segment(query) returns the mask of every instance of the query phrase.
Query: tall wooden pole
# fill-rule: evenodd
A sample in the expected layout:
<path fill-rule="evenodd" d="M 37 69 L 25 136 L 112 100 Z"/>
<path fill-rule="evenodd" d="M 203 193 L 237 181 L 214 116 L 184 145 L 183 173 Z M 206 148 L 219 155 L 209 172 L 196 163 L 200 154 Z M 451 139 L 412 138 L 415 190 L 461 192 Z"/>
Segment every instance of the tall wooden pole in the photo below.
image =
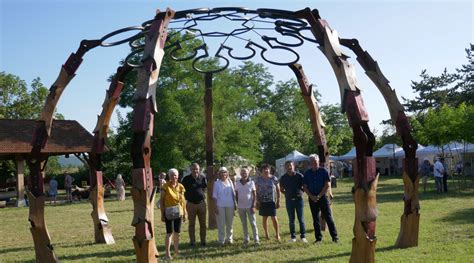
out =
<path fill-rule="evenodd" d="M 320 17 L 317 11 L 307 8 L 296 12 L 297 16 L 306 19 L 310 26 L 313 35 L 320 45 L 320 49 L 325 56 L 332 67 L 338 81 L 341 97 L 342 112 L 346 112 L 349 123 L 353 131 L 353 139 L 356 150 L 356 157 L 353 161 L 354 181 L 355 219 L 353 230 L 354 236 L 352 242 L 352 252 L 350 262 L 375 262 L 375 255 L 376 235 L 375 235 L 377 212 L 376 203 L 376 189 L 378 178 L 375 168 L 375 160 L 372 154 L 375 142 L 375 138 L 368 125 L 368 115 L 365 108 L 357 81 L 354 68 L 347 60 L 348 56 L 343 53 L 341 49 L 337 32 L 331 29 L 326 21 Z"/>
<path fill-rule="evenodd" d="M 137 262 L 156 262 L 158 255 L 155 242 L 154 219 L 154 206 L 155 190 L 153 186 L 153 181 L 152 170 L 150 166 L 151 150 L 151 137 L 153 134 L 154 115 L 157 111 L 156 98 L 155 99 L 156 87 L 158 80 L 159 72 L 164 54 L 164 48 L 167 36 L 167 27 L 170 21 L 174 16 L 175 12 L 169 8 L 164 12 L 157 11 L 157 14 L 145 36 L 145 46 L 142 59 L 143 65 L 137 69 L 137 90 L 134 96 L 135 105 L 133 113 L 133 134 L 131 150 L 131 156 L 133 165 L 132 174 L 132 190 L 131 190 L 134 206 L 134 214 L 131 225 L 135 227 L 135 234 L 133 241 Z"/>
<path fill-rule="evenodd" d="M 207 196 L 208 206 L 208 225 L 209 229 L 217 229 L 216 210 L 216 204 L 212 196 L 213 189 L 214 183 L 216 179 L 216 175 L 214 171 L 214 158 L 213 145 L 214 141 L 213 124 L 213 99 L 212 95 L 213 73 L 205 73 L 205 93 L 204 97 L 205 119 L 205 136 L 206 162 L 206 166 L 208 186 L 207 190 L 208 192 Z"/>

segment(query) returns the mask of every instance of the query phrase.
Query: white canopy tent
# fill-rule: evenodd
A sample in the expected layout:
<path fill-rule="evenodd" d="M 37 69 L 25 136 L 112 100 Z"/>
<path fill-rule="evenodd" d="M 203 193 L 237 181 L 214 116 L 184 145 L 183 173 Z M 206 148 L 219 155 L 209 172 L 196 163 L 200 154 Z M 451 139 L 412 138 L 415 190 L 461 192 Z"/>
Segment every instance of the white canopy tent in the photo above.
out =
<path fill-rule="evenodd" d="M 395 144 L 386 144 L 372 154 L 376 158 L 392 158 L 396 157 L 396 153 L 401 152 L 403 152 L 403 148 Z"/>
<path fill-rule="evenodd" d="M 275 163 L 275 169 L 278 177 L 282 176 L 285 172 L 285 170 L 284 165 L 286 161 L 292 161 L 296 163 L 299 162 L 303 161 L 307 161 L 309 157 L 296 150 L 293 150 L 293 151 L 284 157 L 276 160 Z"/>
<path fill-rule="evenodd" d="M 347 160 L 351 160 L 355 158 L 356 158 L 356 150 L 354 146 L 350 151 L 345 154 L 341 156 L 338 156 L 337 159 L 338 160 L 342 161 Z"/>

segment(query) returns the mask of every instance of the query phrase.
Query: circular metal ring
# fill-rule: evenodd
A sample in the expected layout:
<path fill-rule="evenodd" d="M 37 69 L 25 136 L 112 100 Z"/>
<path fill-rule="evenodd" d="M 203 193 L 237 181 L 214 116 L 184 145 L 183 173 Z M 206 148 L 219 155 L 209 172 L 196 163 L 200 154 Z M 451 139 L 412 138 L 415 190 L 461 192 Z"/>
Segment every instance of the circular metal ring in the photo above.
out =
<path fill-rule="evenodd" d="M 142 36 L 143 32 L 141 32 L 144 28 L 140 26 L 131 26 L 114 31 L 104 36 L 100 39 L 102 48 L 103 47 L 109 47 L 119 45 L 127 42 L 132 41 Z M 140 32 L 132 36 L 125 39 L 114 42 L 108 43 L 104 43 L 106 40 L 114 36 L 125 32 L 131 31 L 133 30 L 140 30 Z"/>

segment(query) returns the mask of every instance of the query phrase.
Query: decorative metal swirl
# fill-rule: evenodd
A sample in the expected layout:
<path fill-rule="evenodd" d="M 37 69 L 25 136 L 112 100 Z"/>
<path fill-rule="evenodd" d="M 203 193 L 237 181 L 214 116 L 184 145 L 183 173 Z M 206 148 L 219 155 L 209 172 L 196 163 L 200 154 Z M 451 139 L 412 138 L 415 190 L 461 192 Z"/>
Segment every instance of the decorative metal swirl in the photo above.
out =
<path fill-rule="evenodd" d="M 298 62 L 301 56 L 293 49 L 300 46 L 306 41 L 318 43 L 309 31 L 311 28 L 304 19 L 298 17 L 297 12 L 274 9 L 258 9 L 254 10 L 238 7 L 221 7 L 212 9 L 204 8 L 187 10 L 175 12 L 174 20 L 170 21 L 169 34 L 165 48 L 170 58 L 176 61 L 183 61 L 192 60 L 192 66 L 196 71 L 204 73 L 215 73 L 227 69 L 231 59 L 240 60 L 248 60 L 259 54 L 263 60 L 273 65 L 286 66 Z M 142 62 L 136 62 L 136 58 L 144 50 L 144 36 L 149 30 L 153 19 L 145 22 L 140 26 L 131 26 L 114 31 L 97 40 L 102 47 L 110 47 L 128 42 L 133 51 L 125 59 L 127 64 L 133 67 L 139 67 Z M 220 62 L 217 69 L 201 68 L 201 62 L 216 57 Z M 105 42 L 109 39 L 134 30 L 139 31 L 133 35 L 114 42 Z M 210 43 L 217 45 L 214 55 L 209 54 Z M 183 46 L 191 46 L 191 51 L 184 51 Z M 215 41 L 209 42 L 208 38 L 220 39 L 220 43 Z M 196 43 L 196 39 L 200 40 L 199 45 L 193 47 L 191 43 Z M 221 30 L 209 30 L 217 27 Z M 276 56 L 271 53 L 280 54 Z M 179 36 L 177 41 L 175 36 Z M 230 43 L 234 41 L 238 44 Z"/>
<path fill-rule="evenodd" d="M 263 60 L 273 65 L 286 66 L 298 62 L 301 56 L 293 49 L 300 46 L 306 41 L 313 43 L 318 43 L 309 31 L 310 27 L 304 19 L 299 18 L 295 12 L 283 10 L 269 9 L 260 9 L 252 10 L 245 8 L 231 7 L 209 9 L 205 8 L 180 11 L 176 12 L 174 20 L 170 22 L 168 39 L 165 48 L 170 58 L 176 61 L 185 61 L 192 60 L 192 66 L 196 71 L 204 73 L 214 73 L 222 71 L 228 68 L 231 59 L 240 60 L 248 60 L 259 54 Z M 141 64 L 134 62 L 136 57 L 142 52 L 144 47 L 143 38 L 148 31 L 153 20 L 145 21 L 140 27 L 131 27 L 114 32 L 124 32 L 134 29 L 143 29 L 138 34 L 123 40 L 107 44 L 109 46 L 123 43 L 128 41 L 132 51 L 126 58 L 126 62 L 133 67 L 137 67 Z M 219 59 L 219 66 L 212 69 L 201 67 L 201 62 L 213 58 Z M 211 43 L 218 46 L 212 57 L 209 51 Z M 220 38 L 220 43 L 215 41 L 209 42 L 209 38 Z M 200 40 L 197 46 L 192 45 L 196 39 Z M 183 50 L 184 46 L 191 47 L 191 50 Z M 221 30 L 209 30 L 217 28 Z"/>

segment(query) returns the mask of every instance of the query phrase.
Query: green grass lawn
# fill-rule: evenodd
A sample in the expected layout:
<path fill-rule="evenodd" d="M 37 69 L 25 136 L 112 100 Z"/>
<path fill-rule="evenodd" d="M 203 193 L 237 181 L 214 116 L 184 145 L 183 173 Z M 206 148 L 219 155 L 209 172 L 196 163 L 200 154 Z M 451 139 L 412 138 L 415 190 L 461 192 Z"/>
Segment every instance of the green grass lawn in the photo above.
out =
<path fill-rule="evenodd" d="M 419 246 L 407 249 L 398 249 L 393 246 L 398 235 L 403 207 L 402 197 L 403 187 L 401 177 L 382 177 L 379 182 L 377 198 L 378 204 L 376 260 L 382 262 L 474 262 L 474 191 L 473 186 L 460 188 L 458 184 L 451 181 L 451 188 L 449 194 L 435 194 L 433 180 L 430 180 L 427 193 L 421 193 L 421 217 L 419 239 Z M 333 190 L 335 197 L 333 205 L 333 213 L 340 237 L 340 244 L 333 244 L 327 231 L 324 234 L 324 242 L 320 245 L 314 245 L 314 234 L 309 206 L 305 202 L 305 217 L 308 232 L 307 236 L 310 243 L 288 243 L 289 237 L 288 220 L 284 207 L 277 210 L 282 236 L 282 242 L 262 240 L 260 247 L 242 246 L 242 232 L 240 220 L 237 215 L 234 220 L 234 230 L 235 244 L 222 247 L 217 246 L 217 230 L 208 230 L 208 246 L 191 248 L 188 243 L 187 223 L 183 224 L 180 244 L 181 256 L 174 261 L 255 262 L 272 262 L 277 261 L 310 262 L 324 261 L 333 262 L 348 262 L 351 252 L 352 229 L 354 222 L 354 206 L 350 192 L 352 185 L 352 178 L 338 179 L 338 187 Z M 95 244 L 91 214 L 91 205 L 87 202 L 51 206 L 47 205 L 45 211 L 46 221 L 56 254 L 62 262 L 135 262 L 132 239 L 134 228 L 130 225 L 133 213 L 133 203 L 128 195 L 125 203 L 107 199 L 105 205 L 116 242 L 114 245 Z M 0 230 L 0 262 L 11 262 L 15 261 L 30 262 L 35 260 L 35 256 L 32 238 L 29 230 L 28 215 L 28 208 L 5 208 L 0 210 L 1 225 Z M 164 254 L 164 224 L 155 217 L 156 240 L 161 260 Z M 258 217 L 259 231 L 262 235 L 261 217 Z"/>

